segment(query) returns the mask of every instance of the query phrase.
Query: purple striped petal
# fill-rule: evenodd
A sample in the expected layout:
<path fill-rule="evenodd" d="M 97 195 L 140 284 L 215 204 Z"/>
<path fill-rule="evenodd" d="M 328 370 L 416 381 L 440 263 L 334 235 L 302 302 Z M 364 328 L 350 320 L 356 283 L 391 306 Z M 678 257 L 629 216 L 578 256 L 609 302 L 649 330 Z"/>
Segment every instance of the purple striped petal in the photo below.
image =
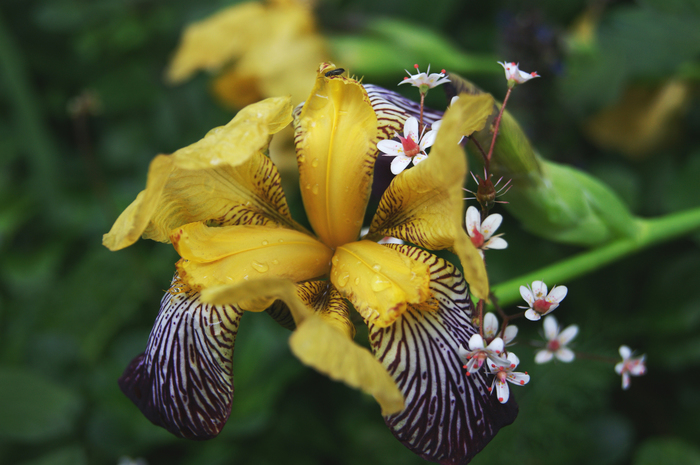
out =
<path fill-rule="evenodd" d="M 407 447 L 425 459 L 444 464 L 466 464 L 493 438 L 500 428 L 513 422 L 517 414 L 517 405 L 513 399 L 503 405 L 488 389 L 491 382 L 483 369 L 467 377 L 462 367 L 463 363 L 459 355 L 459 348 L 468 346 L 469 339 L 476 333 L 470 317 L 473 306 L 468 293 L 468 286 L 461 274 L 453 265 L 429 253 L 410 246 L 390 246 L 418 260 L 422 260 L 430 265 L 431 287 L 437 310 L 424 310 L 412 305 L 392 326 L 383 329 L 369 325 L 371 345 L 375 355 L 393 377 L 405 397 L 406 410 L 384 418 L 394 435 Z"/>
<path fill-rule="evenodd" d="M 231 305 L 216 306 L 203 303 L 199 300 L 199 293 L 185 288 L 176 275 L 169 290 L 162 299 L 160 311 L 157 317 L 145 352 L 133 360 L 118 381 L 120 387 L 150 421 L 180 437 L 192 439 L 208 439 L 217 436 L 229 417 L 234 390 L 232 379 L 232 362 L 233 350 L 242 311 Z"/>
<path fill-rule="evenodd" d="M 420 118 L 420 105 L 419 103 L 407 98 L 396 92 L 371 84 L 364 84 L 364 87 L 376 112 L 380 117 L 386 103 L 398 108 L 398 112 L 403 113 L 401 120 L 401 124 L 408 117 L 412 116 L 416 118 Z M 441 119 L 444 112 L 424 107 L 423 116 L 423 122 L 425 126 L 429 127 L 435 122 Z M 403 133 L 402 127 L 396 132 Z M 389 137 L 394 137 L 392 133 Z M 381 103 L 380 99 L 385 101 Z M 383 106 L 378 106 L 383 103 Z"/>

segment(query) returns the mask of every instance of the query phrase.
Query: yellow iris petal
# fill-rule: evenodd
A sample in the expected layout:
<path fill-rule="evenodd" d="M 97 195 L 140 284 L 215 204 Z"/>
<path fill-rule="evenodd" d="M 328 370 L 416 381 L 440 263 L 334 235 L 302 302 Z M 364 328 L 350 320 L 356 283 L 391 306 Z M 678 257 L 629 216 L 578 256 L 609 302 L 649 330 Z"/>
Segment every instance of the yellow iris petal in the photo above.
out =
<path fill-rule="evenodd" d="M 177 265 L 181 277 L 188 285 L 199 288 L 267 278 L 286 278 L 296 282 L 312 279 L 327 274 L 330 268 L 331 250 L 313 237 L 294 230 L 261 226 L 238 226 L 208 227 L 201 223 L 192 223 L 172 230 L 171 237 L 174 246 L 183 259 Z"/>
<path fill-rule="evenodd" d="M 436 139 L 428 158 L 412 169 L 404 171 L 394 179 L 382 198 L 370 227 L 369 237 L 393 236 L 432 250 L 454 248 L 460 258 L 473 293 L 480 298 L 488 297 L 488 281 L 483 261 L 463 229 L 463 194 L 462 187 L 467 170 L 466 159 L 462 149 L 457 143 L 462 135 L 468 135 L 483 128 L 493 108 L 493 98 L 486 93 L 478 96 L 464 95 L 446 112 Z"/>
<path fill-rule="evenodd" d="M 371 190 L 373 168 L 376 154 L 377 119 L 364 88 L 355 80 L 342 76 L 326 77 L 326 73 L 335 69 L 334 65 L 323 64 L 319 70 L 315 86 L 295 123 L 295 139 L 300 176 L 300 183 L 304 206 L 313 229 L 324 243 L 333 248 L 358 238 L 365 210 Z"/>
<path fill-rule="evenodd" d="M 356 329 L 349 316 L 350 308 L 348 303 L 336 289 L 330 281 L 310 281 L 297 285 L 297 295 L 307 307 L 314 309 L 315 313 L 321 317 L 326 322 L 347 335 L 349 339 L 353 339 L 356 333 Z"/>
<path fill-rule="evenodd" d="M 247 107 L 225 126 L 210 131 L 203 139 L 168 156 L 158 155 L 150 164 L 146 188 L 120 216 L 111 229 L 103 238 L 103 244 L 111 250 L 116 250 L 129 246 L 142 237 L 168 243 L 168 234 L 173 228 L 192 222 L 209 220 L 218 224 L 283 224 L 289 227 L 301 229 L 291 218 L 280 182 L 279 174 L 271 161 L 262 152 L 269 146 L 270 135 L 284 128 L 291 120 L 291 105 L 288 98 L 272 98 Z"/>
<path fill-rule="evenodd" d="M 359 389 L 375 397 L 381 408 L 383 416 L 397 413 L 404 409 L 404 399 L 395 382 L 384 368 L 368 350 L 355 344 L 346 334 L 333 325 L 326 322 L 322 316 L 313 312 L 299 299 L 297 287 L 291 281 L 270 279 L 255 282 L 211 288 L 202 291 L 202 300 L 214 304 L 233 304 L 255 298 L 278 299 L 283 300 L 288 306 L 296 322 L 297 327 L 289 341 L 292 352 L 305 364 L 310 366 L 334 379 Z"/>
<path fill-rule="evenodd" d="M 427 264 L 416 261 L 397 251 L 370 241 L 360 241 L 346 244 L 338 248 L 332 260 L 331 280 L 341 294 L 352 303 L 365 320 L 382 327 L 389 326 L 405 311 L 407 304 L 419 304 L 429 299 L 430 295 L 429 287 L 430 279 Z"/>

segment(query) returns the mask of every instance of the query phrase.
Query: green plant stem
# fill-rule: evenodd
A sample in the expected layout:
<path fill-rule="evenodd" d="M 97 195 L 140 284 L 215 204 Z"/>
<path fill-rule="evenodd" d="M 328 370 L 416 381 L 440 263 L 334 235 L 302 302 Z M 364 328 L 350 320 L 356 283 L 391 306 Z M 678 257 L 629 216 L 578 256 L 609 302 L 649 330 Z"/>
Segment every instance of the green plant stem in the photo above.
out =
<path fill-rule="evenodd" d="M 642 250 L 657 243 L 667 241 L 700 229 L 700 207 L 654 219 L 638 219 L 639 225 L 638 233 L 633 237 L 618 239 L 608 244 L 589 251 L 584 252 L 565 260 L 494 286 L 492 291 L 498 299 L 499 305 L 503 306 L 512 305 L 521 299 L 518 287 L 531 283 L 536 280 L 542 280 L 550 285 L 563 284 L 571 280 L 584 275 L 622 258 Z"/>

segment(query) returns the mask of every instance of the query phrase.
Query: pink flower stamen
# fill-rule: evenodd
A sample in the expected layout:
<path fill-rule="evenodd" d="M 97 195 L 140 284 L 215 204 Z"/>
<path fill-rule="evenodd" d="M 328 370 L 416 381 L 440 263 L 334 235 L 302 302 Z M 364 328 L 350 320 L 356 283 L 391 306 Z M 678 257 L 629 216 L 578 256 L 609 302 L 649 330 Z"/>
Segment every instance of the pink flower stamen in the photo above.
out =
<path fill-rule="evenodd" d="M 404 155 L 408 157 L 414 157 L 420 153 L 420 148 L 418 144 L 414 140 L 410 138 L 406 138 L 399 135 L 398 136 L 403 146 L 404 151 Z"/>

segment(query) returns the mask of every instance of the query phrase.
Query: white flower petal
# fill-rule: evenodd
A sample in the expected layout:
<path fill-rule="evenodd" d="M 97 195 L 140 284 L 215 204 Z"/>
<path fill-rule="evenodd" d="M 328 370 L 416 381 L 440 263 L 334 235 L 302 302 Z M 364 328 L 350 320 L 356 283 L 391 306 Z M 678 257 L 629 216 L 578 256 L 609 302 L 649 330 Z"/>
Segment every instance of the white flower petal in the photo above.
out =
<path fill-rule="evenodd" d="M 498 332 L 499 324 L 497 317 L 491 312 L 489 312 L 484 315 L 484 320 L 483 325 L 484 335 L 488 338 L 495 338 Z"/>
<path fill-rule="evenodd" d="M 549 341 L 556 339 L 559 333 L 559 327 L 555 317 L 551 316 L 547 316 L 544 320 L 543 324 L 545 337 Z"/>
<path fill-rule="evenodd" d="M 418 143 L 418 134 L 419 136 L 418 127 L 418 120 L 414 117 L 408 117 L 404 124 L 404 137 L 412 139 L 414 142 Z"/>
<path fill-rule="evenodd" d="M 538 351 L 535 357 L 535 362 L 539 364 L 547 363 L 553 359 L 553 353 L 547 350 L 540 350 L 542 351 Z"/>
<path fill-rule="evenodd" d="M 626 345 L 622 345 L 619 349 L 619 353 L 623 360 L 627 360 L 631 357 L 632 353 L 631 349 L 627 346 Z"/>
<path fill-rule="evenodd" d="M 469 347 L 471 351 L 479 349 L 484 350 L 485 348 L 483 339 L 481 335 L 479 334 L 475 334 L 470 338 L 469 343 Z"/>
<path fill-rule="evenodd" d="M 568 290 L 567 286 L 555 286 L 548 295 L 546 300 L 550 302 L 554 302 L 559 303 L 566 297 Z"/>
<path fill-rule="evenodd" d="M 508 402 L 509 396 L 509 388 L 507 383 L 505 382 L 501 382 L 497 380 L 496 383 L 497 399 L 498 397 L 499 402 L 504 403 Z"/>
<path fill-rule="evenodd" d="M 520 361 L 516 354 L 512 353 L 514 352 L 509 352 L 507 356 L 508 361 L 512 364 L 511 365 L 510 369 L 514 369 L 519 365 Z"/>
<path fill-rule="evenodd" d="M 528 287 L 524 286 L 520 286 L 519 290 L 520 290 L 521 297 L 531 306 L 533 305 L 534 301 L 534 297 L 531 290 Z"/>
<path fill-rule="evenodd" d="M 563 346 L 563 345 L 567 345 L 570 341 L 574 339 L 578 333 L 579 329 L 577 325 L 570 325 L 561 332 L 558 338 L 559 343 Z"/>
<path fill-rule="evenodd" d="M 518 385 L 524 385 L 530 382 L 530 375 L 525 373 L 517 372 L 508 374 L 507 381 L 513 384 Z"/>
<path fill-rule="evenodd" d="M 488 345 L 487 350 L 488 350 L 500 355 L 503 352 L 504 348 L 504 341 L 499 337 L 497 337 Z M 482 339 L 482 343 L 483 345 L 483 341 Z"/>
<path fill-rule="evenodd" d="M 428 155 L 427 155 L 423 153 L 419 153 L 419 154 L 414 156 L 412 160 L 414 166 L 428 158 Z"/>
<path fill-rule="evenodd" d="M 442 119 L 432 123 L 431 127 L 431 131 L 438 131 L 442 123 Z M 454 98 L 453 97 L 453 102 L 454 100 Z M 455 98 L 459 98 L 457 97 L 455 97 Z"/>
<path fill-rule="evenodd" d="M 486 239 L 490 238 L 492 235 L 498 228 L 501 224 L 503 219 L 502 215 L 496 213 L 488 216 L 483 222 L 481 226 L 482 233 Z"/>
<path fill-rule="evenodd" d="M 392 140 L 381 140 L 377 144 L 378 149 L 385 154 L 390 155 L 399 155 L 403 154 L 403 145 L 399 142 Z"/>
<path fill-rule="evenodd" d="M 461 346 L 456 350 L 458 350 L 458 354 L 462 360 L 466 363 L 467 359 L 467 355 L 469 354 L 469 351 L 462 346 Z"/>
<path fill-rule="evenodd" d="M 621 374 L 624 367 L 624 362 L 618 362 L 615 366 L 615 372 L 619 375 Z"/>
<path fill-rule="evenodd" d="M 622 375 L 622 388 L 623 390 L 627 390 L 629 388 L 630 384 L 630 377 L 628 373 L 627 372 L 623 372 Z"/>
<path fill-rule="evenodd" d="M 518 327 L 513 325 L 508 325 L 505 330 L 504 333 L 504 343 L 507 345 L 514 340 L 517 335 L 518 331 Z"/>
<path fill-rule="evenodd" d="M 437 131 L 433 130 L 431 130 L 426 133 L 425 133 L 421 139 L 419 146 L 422 151 L 432 146 L 435 142 Z"/>
<path fill-rule="evenodd" d="M 556 357 L 561 361 L 567 363 L 571 362 L 574 360 L 575 356 L 574 352 L 568 348 L 564 347 L 561 347 L 555 354 Z"/>
<path fill-rule="evenodd" d="M 524 315 L 528 320 L 533 321 L 538 321 L 541 319 L 541 315 L 537 312 L 536 312 L 532 309 L 528 309 L 525 313 Z"/>
<path fill-rule="evenodd" d="M 485 249 L 492 249 L 499 250 L 507 248 L 508 244 L 507 243 L 503 238 L 499 237 L 493 237 L 486 241 L 483 247 Z"/>
<path fill-rule="evenodd" d="M 535 299 L 538 299 L 543 298 L 547 296 L 547 285 L 542 281 L 534 281 L 532 284 L 532 291 L 535 297 Z"/>
<path fill-rule="evenodd" d="M 397 175 L 401 173 L 411 162 L 411 158 L 403 155 L 398 155 L 392 161 L 391 166 L 391 170 L 392 174 Z"/>
<path fill-rule="evenodd" d="M 481 219 L 479 210 L 475 206 L 471 206 L 467 209 L 466 216 L 466 225 L 468 234 L 472 237 L 472 231 L 475 229 L 480 232 L 481 230 Z"/>

